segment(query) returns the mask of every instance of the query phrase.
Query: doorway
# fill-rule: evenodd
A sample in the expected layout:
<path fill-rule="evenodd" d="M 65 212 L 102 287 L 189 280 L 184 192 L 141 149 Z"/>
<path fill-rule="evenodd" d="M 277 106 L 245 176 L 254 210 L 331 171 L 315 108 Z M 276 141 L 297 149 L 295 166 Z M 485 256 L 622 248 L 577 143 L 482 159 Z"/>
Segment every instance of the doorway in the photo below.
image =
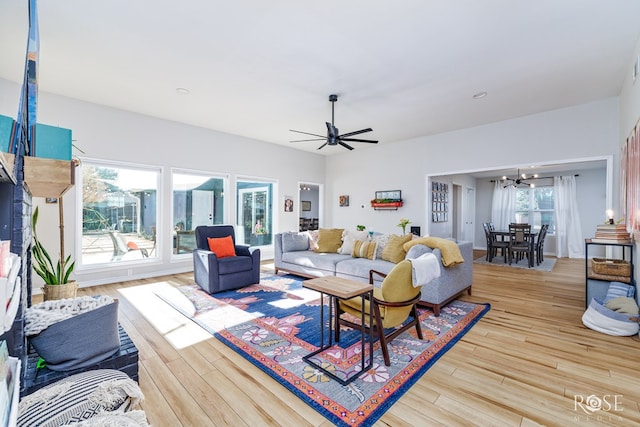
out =
<path fill-rule="evenodd" d="M 322 211 L 322 207 L 320 204 L 321 196 L 320 198 L 321 186 L 318 184 L 299 183 L 299 199 L 300 201 L 298 210 L 299 214 L 299 231 L 316 230 L 319 228 L 321 221 L 320 214 Z"/>

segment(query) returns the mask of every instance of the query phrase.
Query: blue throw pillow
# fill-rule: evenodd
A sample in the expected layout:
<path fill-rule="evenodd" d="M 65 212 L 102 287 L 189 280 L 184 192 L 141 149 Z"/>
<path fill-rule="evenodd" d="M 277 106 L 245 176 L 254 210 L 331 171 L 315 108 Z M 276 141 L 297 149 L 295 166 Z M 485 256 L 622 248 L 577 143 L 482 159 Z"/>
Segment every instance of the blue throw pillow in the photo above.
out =
<path fill-rule="evenodd" d="M 635 288 L 627 284 L 619 282 L 611 282 L 609 286 L 608 290 L 603 302 L 605 303 L 615 298 L 620 297 L 628 297 L 633 298 L 635 294 Z"/>

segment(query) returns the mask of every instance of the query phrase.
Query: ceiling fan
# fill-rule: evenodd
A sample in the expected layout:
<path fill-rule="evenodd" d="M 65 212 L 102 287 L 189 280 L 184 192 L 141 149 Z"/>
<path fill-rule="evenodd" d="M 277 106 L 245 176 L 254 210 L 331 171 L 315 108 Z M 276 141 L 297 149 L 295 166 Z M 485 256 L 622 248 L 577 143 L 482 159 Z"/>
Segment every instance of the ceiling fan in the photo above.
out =
<path fill-rule="evenodd" d="M 338 129 L 334 124 L 334 105 L 338 98 L 336 94 L 329 95 L 329 100 L 332 104 L 332 116 L 331 123 L 326 122 L 327 132 L 327 136 L 306 132 L 290 129 L 290 131 L 317 137 L 317 138 L 289 141 L 292 142 L 320 141 L 325 140 L 327 141 L 318 148 L 319 150 L 327 145 L 332 146 L 341 145 L 349 150 L 353 150 L 353 147 L 345 143 L 345 141 L 352 142 L 360 142 L 377 144 L 378 140 L 371 140 L 355 138 L 351 138 L 352 136 L 373 131 L 369 128 L 363 129 L 356 131 L 343 134 L 340 134 Z"/>

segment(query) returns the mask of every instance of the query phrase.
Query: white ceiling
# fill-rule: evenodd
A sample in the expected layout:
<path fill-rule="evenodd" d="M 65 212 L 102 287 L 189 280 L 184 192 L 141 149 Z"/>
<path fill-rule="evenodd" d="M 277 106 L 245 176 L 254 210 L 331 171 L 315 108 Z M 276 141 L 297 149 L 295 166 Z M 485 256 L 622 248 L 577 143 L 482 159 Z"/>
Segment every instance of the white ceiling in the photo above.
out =
<path fill-rule="evenodd" d="M 151 0 L 41 0 L 38 5 L 40 36 L 39 89 L 43 91 L 311 151 L 321 144 L 315 142 L 289 143 L 299 137 L 288 129 L 326 134 L 325 121 L 332 119 L 328 94 L 337 93 L 335 125 L 344 133 L 371 126 L 374 131 L 360 136 L 388 143 L 507 119 L 618 95 L 625 75 L 631 72 L 633 51 L 640 35 L 640 0 L 405 0 L 398 2 L 375 0 L 273 1 Z M 1 0 L 0 5 L 0 78 L 21 82 L 27 34 L 27 0 Z M 319 153 L 330 154 L 345 150 L 340 147 L 326 147 Z M 486 90 L 488 96 L 474 101 L 472 94 Z M 179 95 L 175 88 L 187 88 L 191 94 Z M 369 145 L 354 143 L 358 150 Z"/>

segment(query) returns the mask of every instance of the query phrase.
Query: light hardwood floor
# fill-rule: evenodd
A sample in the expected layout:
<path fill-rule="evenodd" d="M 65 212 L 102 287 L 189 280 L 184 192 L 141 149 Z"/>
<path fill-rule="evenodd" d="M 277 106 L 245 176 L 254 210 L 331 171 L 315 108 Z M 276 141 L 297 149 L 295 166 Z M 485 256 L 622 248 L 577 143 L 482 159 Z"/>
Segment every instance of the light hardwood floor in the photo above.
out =
<path fill-rule="evenodd" d="M 640 425 L 640 342 L 637 337 L 613 337 L 587 329 L 580 323 L 584 307 L 584 260 L 559 259 L 552 273 L 474 264 L 473 294 L 463 296 L 464 300 L 491 304 L 491 310 L 410 389 L 375 425 L 381 426 L 480 425 L 528 426 L 541 425 L 608 425 L 623 426 Z M 143 406 L 153 426 L 326 426 L 333 425 L 268 376 L 195 325 L 155 298 L 149 290 L 156 287 L 177 286 L 192 282 L 192 273 L 80 289 L 82 294 L 108 294 L 120 300 L 119 320 L 139 349 L 140 384 L 146 397 Z M 593 413 L 574 402 L 590 397 L 592 402 L 602 402 L 604 410 Z"/>

